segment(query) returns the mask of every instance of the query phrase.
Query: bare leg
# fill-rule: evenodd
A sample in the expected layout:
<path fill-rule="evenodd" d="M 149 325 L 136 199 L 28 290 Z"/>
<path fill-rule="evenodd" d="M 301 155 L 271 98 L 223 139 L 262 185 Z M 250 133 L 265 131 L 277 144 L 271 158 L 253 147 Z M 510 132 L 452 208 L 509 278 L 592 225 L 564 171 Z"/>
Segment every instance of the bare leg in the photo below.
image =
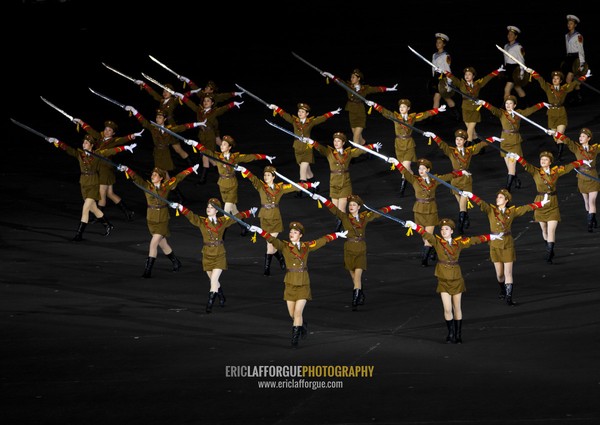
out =
<path fill-rule="evenodd" d="M 289 313 L 293 320 L 293 326 L 303 326 L 303 310 L 306 305 L 307 301 L 306 299 L 301 299 L 296 301 L 286 301 Z"/>

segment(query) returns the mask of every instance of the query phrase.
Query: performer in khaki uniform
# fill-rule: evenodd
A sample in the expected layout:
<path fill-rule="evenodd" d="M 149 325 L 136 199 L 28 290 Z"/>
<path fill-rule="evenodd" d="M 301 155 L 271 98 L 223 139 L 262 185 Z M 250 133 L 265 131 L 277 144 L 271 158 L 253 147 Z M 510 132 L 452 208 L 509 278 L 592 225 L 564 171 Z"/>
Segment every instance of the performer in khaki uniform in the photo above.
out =
<path fill-rule="evenodd" d="M 455 76 L 449 71 L 444 73 L 447 78 L 449 78 L 454 86 L 469 97 L 477 99 L 482 88 L 488 84 L 491 80 L 499 75 L 504 70 L 503 65 L 496 70 L 479 79 L 475 80 L 476 75 L 476 70 L 472 67 L 468 67 L 463 70 L 463 78 L 461 79 Z M 478 142 L 479 138 L 475 129 L 477 125 L 481 120 L 480 106 L 474 101 L 467 98 L 463 98 L 461 107 L 463 120 L 467 128 L 467 146 L 473 142 Z"/>
<path fill-rule="evenodd" d="M 451 147 L 437 135 L 431 132 L 425 132 L 424 136 L 433 139 L 437 145 L 451 161 L 453 170 L 458 170 L 467 171 L 462 176 L 453 178 L 450 182 L 454 187 L 464 191 L 472 191 L 472 178 L 468 170 L 473 157 L 482 151 L 488 142 L 483 141 L 471 146 L 466 147 L 467 133 L 463 128 L 455 131 L 455 141 L 456 147 Z M 459 212 L 458 229 L 461 236 L 464 232 L 464 228 L 468 229 L 470 225 L 470 219 L 468 215 L 468 203 L 466 198 L 451 190 L 457 201 L 459 206 Z"/>
<path fill-rule="evenodd" d="M 248 163 L 257 160 L 268 160 L 271 164 L 274 157 L 263 154 L 243 154 L 231 151 L 236 145 L 234 138 L 229 135 L 225 135 L 222 140 L 219 148 L 221 152 L 217 153 L 207 148 L 203 145 L 193 140 L 187 140 L 186 143 L 209 156 L 221 160 L 216 162 L 215 160 L 219 176 L 217 182 L 224 205 L 224 211 L 235 214 L 238 213 L 237 205 L 238 199 L 238 181 L 235 172 L 235 166 L 240 163 Z M 248 231 L 246 227 L 238 223 L 241 228 L 241 236 L 245 236 Z"/>
<path fill-rule="evenodd" d="M 365 297 L 362 287 L 362 274 L 367 269 L 366 225 L 370 222 L 382 216 L 370 210 L 358 212 L 363 204 L 362 199 L 357 195 L 352 194 L 347 197 L 349 212 L 342 211 L 331 201 L 320 195 L 316 194 L 312 197 L 318 200 L 324 204 L 329 210 L 334 215 L 339 219 L 342 225 L 343 229 L 348 231 L 347 238 L 344 244 L 344 266 L 349 272 L 353 283 L 352 310 L 356 311 L 358 305 L 364 305 Z M 394 205 L 384 207 L 380 208 L 380 212 L 387 213 L 393 210 L 401 209 L 401 207 Z"/>
<path fill-rule="evenodd" d="M 341 108 L 316 117 L 309 117 L 310 111 L 310 106 L 305 103 L 298 103 L 297 107 L 298 109 L 297 116 L 293 116 L 276 105 L 272 104 L 268 107 L 289 123 L 293 125 L 293 130 L 295 134 L 301 137 L 310 138 L 311 131 L 315 126 L 323 123 L 335 115 L 340 114 Z M 293 146 L 296 161 L 299 166 L 299 178 L 300 182 L 312 182 L 314 177 L 312 170 L 310 165 L 314 163 L 314 154 L 309 144 L 303 142 L 298 139 L 294 139 Z M 302 192 L 298 192 L 298 197 L 302 197 Z"/>
<path fill-rule="evenodd" d="M 218 118 L 222 115 L 235 107 L 240 108 L 244 102 L 232 102 L 225 105 L 215 107 L 215 100 L 211 94 L 204 94 L 201 101 L 201 106 L 197 105 L 187 97 L 182 95 L 182 102 L 186 104 L 190 108 L 197 113 L 197 122 L 205 122 L 205 126 L 200 127 L 197 140 L 209 150 L 216 151 L 216 138 L 219 133 L 219 125 Z M 202 161 L 203 165 L 202 172 L 200 176 L 200 183 L 205 183 L 210 165 L 209 159 L 203 156 Z"/>
<path fill-rule="evenodd" d="M 134 211 L 130 210 L 121 197 L 114 192 L 113 186 L 116 182 L 116 176 L 112 165 L 103 162 L 99 164 L 100 199 L 98 202 L 99 209 L 103 210 L 107 204 L 107 198 L 110 198 L 121 210 L 125 215 L 128 221 L 133 220 L 134 215 Z M 116 123 L 109 120 L 104 122 L 104 131 L 98 132 L 88 124 L 78 118 L 74 118 L 73 122 L 80 126 L 95 140 L 94 148 L 100 150 L 107 149 L 123 145 L 135 139 L 140 133 L 135 133 L 121 137 L 116 137 L 115 134 L 118 128 Z"/>
<path fill-rule="evenodd" d="M 250 228 L 250 232 L 257 232 L 284 255 L 287 267 L 284 279 L 285 287 L 283 298 L 286 302 L 289 314 L 293 321 L 291 345 L 297 348 L 299 336 L 306 337 L 307 333 L 307 324 L 303 319 L 303 311 L 308 300 L 312 300 L 310 281 L 308 270 L 308 257 L 310 253 L 319 249 L 328 243 L 335 240 L 339 237 L 346 237 L 347 231 L 328 234 L 315 240 L 304 242 L 300 241 L 304 234 L 304 226 L 299 222 L 294 221 L 289 224 L 289 241 L 283 241 L 276 238 L 271 233 L 256 226 Z"/>
<path fill-rule="evenodd" d="M 578 190 L 582 195 L 587 215 L 587 226 L 588 232 L 593 232 L 593 228 L 597 228 L 596 211 L 596 201 L 598 193 L 600 189 L 600 182 L 598 182 L 598 172 L 596 168 L 596 161 L 600 148 L 600 144 L 590 144 L 593 134 L 591 130 L 587 128 L 581 128 L 579 136 L 579 144 L 559 132 L 554 133 L 556 143 L 566 144 L 570 151 L 573 152 L 578 160 L 588 160 L 593 165 L 589 166 L 585 164 L 579 167 L 578 170 L 588 175 L 587 176 L 580 173 L 577 174 L 578 184 Z"/>
<path fill-rule="evenodd" d="M 363 131 L 366 127 L 366 122 L 367 114 L 365 105 L 362 99 L 347 91 L 347 101 L 344 110 L 348 112 L 349 120 L 353 136 L 353 142 L 361 145 L 365 145 L 366 141 L 362 135 Z M 386 92 L 393 92 L 397 91 L 397 83 L 393 87 L 377 86 L 372 86 L 364 84 L 364 74 L 358 69 L 354 69 L 351 74 L 350 81 L 343 81 L 339 78 L 328 72 L 323 72 L 322 75 L 332 80 L 337 80 L 341 82 L 352 89 L 362 97 L 365 98 L 372 94 Z"/>
<path fill-rule="evenodd" d="M 84 201 L 80 223 L 75 236 L 71 241 L 82 241 L 84 232 L 89 220 L 89 211 L 93 213 L 100 223 L 104 225 L 105 231 L 104 236 L 108 236 L 114 227 L 108 220 L 102 210 L 97 206 L 97 202 L 100 198 L 99 187 L 99 168 L 101 160 L 94 156 L 88 154 L 84 151 L 93 151 L 97 154 L 105 157 L 109 157 L 125 150 L 132 152 L 135 144 L 128 146 L 122 146 L 100 150 L 93 150 L 94 138 L 89 134 L 84 136 L 81 149 L 76 149 L 55 138 L 48 138 L 47 141 L 54 144 L 57 148 L 61 149 L 78 160 L 81 174 L 79 180 L 82 197 Z"/>
<path fill-rule="evenodd" d="M 428 233 L 425 228 L 407 219 L 405 226 L 416 231 L 436 249 L 438 257 L 438 262 L 435 269 L 435 275 L 438 279 L 436 292 L 440 294 L 443 306 L 444 316 L 448 330 L 448 334 L 446 338 L 446 343 L 462 343 L 462 321 L 463 317 L 461 304 L 462 294 L 466 289 L 460 266 L 458 261 L 462 250 L 492 240 L 502 239 L 502 235 L 491 234 L 469 237 L 463 237 L 451 238 L 455 228 L 454 222 L 450 219 L 444 217 L 439 223 L 441 236 Z"/>
<path fill-rule="evenodd" d="M 551 166 L 554 159 L 553 153 L 544 151 L 539 154 L 540 160 L 540 168 L 536 167 L 530 164 L 523 158 L 519 155 L 511 152 L 506 156 L 518 161 L 533 178 L 536 185 L 537 193 L 535 201 L 541 201 L 547 193 L 551 201 L 545 208 L 534 211 L 534 220 L 539 223 L 546 246 L 546 251 L 545 258 L 548 263 L 552 264 L 554 256 L 554 250 L 557 225 L 561 219 L 559 208 L 557 192 L 557 182 L 558 178 L 583 165 L 590 167 L 592 161 L 588 160 L 578 160 L 570 163 L 564 166 Z"/>
<path fill-rule="evenodd" d="M 505 300 L 507 304 L 511 306 L 515 305 L 513 298 L 513 264 L 516 259 L 516 253 L 511 230 L 514 219 L 538 208 L 541 208 L 550 202 L 547 196 L 541 201 L 517 207 L 508 205 L 512 197 L 511 193 L 506 189 L 500 189 L 496 195 L 496 205 L 489 204 L 469 191 L 463 191 L 462 196 L 466 199 L 470 199 L 478 205 L 483 213 L 487 215 L 489 222 L 491 232 L 504 235 L 502 239 L 494 240 L 489 243 L 490 249 L 490 259 L 494 264 L 497 281 L 500 288 L 499 298 Z"/>
<path fill-rule="evenodd" d="M 554 130 L 564 134 L 568 123 L 567 116 L 567 112 L 564 104 L 568 93 L 572 92 L 575 88 L 579 86 L 581 82 L 586 80 L 587 76 L 582 76 L 570 83 L 562 84 L 565 75 L 560 71 L 553 71 L 551 74 L 551 83 L 547 82 L 535 71 L 530 68 L 526 69 L 537 81 L 542 89 L 547 94 L 548 103 L 547 107 L 548 127 L 550 130 Z M 558 152 L 557 159 L 560 160 L 562 156 L 564 145 L 565 144 L 558 144 Z"/>
<path fill-rule="evenodd" d="M 263 229 L 275 237 L 283 230 L 283 222 L 279 205 L 280 201 L 284 194 L 300 190 L 288 183 L 274 183 L 276 168 L 272 166 L 265 166 L 263 174 L 264 182 L 255 176 L 243 166 L 237 165 L 234 170 L 241 172 L 243 177 L 248 179 L 252 184 L 259 194 L 261 202 L 261 207 L 259 211 L 260 225 Z M 267 239 L 267 249 L 265 254 L 264 269 L 264 276 L 270 276 L 270 267 L 273 256 L 277 258 L 280 264 L 281 269 L 285 271 L 286 265 L 284 256 Z M 312 183 L 300 183 L 298 184 L 306 189 L 318 186 L 319 182 Z"/>
<path fill-rule="evenodd" d="M 522 110 L 516 109 L 517 103 L 517 98 L 511 94 L 505 100 L 505 109 L 501 109 L 494 106 L 483 100 L 479 100 L 476 104 L 482 105 L 498 118 L 502 127 L 502 132 L 499 138 L 503 139 L 501 143 L 501 148 L 506 151 L 515 153 L 521 156 L 522 152 L 521 144 L 523 140 L 519 132 L 522 118 L 512 112 L 515 111 L 524 116 L 528 116 L 539 110 L 545 106 L 543 102 Z M 505 188 L 510 191 L 514 181 L 517 189 L 521 187 L 521 180 L 517 177 L 515 161 L 507 157 L 505 153 L 501 151 L 501 157 L 503 157 L 507 168 L 507 182 Z"/>
<path fill-rule="evenodd" d="M 399 106 L 399 112 L 391 111 L 376 103 L 370 101 L 367 103 L 386 118 L 393 121 L 396 135 L 395 142 L 395 151 L 396 157 L 409 172 L 413 173 L 411 167 L 411 163 L 417 160 L 416 151 L 416 146 L 412 134 L 412 129 L 399 123 L 398 121 L 405 122 L 413 126 L 415 122 L 419 122 L 446 110 L 446 105 L 443 105 L 439 108 L 417 113 L 409 113 L 411 106 L 410 100 L 401 98 L 398 102 Z M 406 186 L 406 180 L 403 176 L 400 189 L 400 196 L 403 196 Z"/>
<path fill-rule="evenodd" d="M 179 183 L 193 172 L 197 171 L 199 164 L 184 170 L 171 178 L 167 178 L 167 172 L 159 168 L 154 168 L 152 172 L 149 180 L 145 180 L 132 170 L 126 166 L 121 166 L 119 169 L 124 172 L 136 183 L 141 187 L 147 189 L 151 193 L 145 192 L 147 207 L 147 212 L 146 217 L 148 229 L 151 235 L 151 240 L 149 246 L 149 253 L 145 263 L 145 268 L 142 277 L 146 278 L 150 278 L 153 267 L 158 254 L 158 246 L 171 261 L 173 265 L 172 271 L 177 272 L 181 266 L 181 262 L 174 254 L 167 240 L 170 235 L 169 223 L 170 217 L 167 203 L 156 197 L 151 194 L 152 193 L 165 200 L 167 200 L 170 192 L 176 188 Z"/>
<path fill-rule="evenodd" d="M 221 202 L 215 198 L 210 198 L 207 204 L 205 217 L 196 214 L 181 204 L 171 203 L 171 207 L 177 209 L 189 220 L 191 224 L 199 228 L 203 238 L 202 259 L 203 270 L 206 272 L 210 280 L 210 288 L 206 310 L 210 314 L 215 300 L 218 296 L 220 306 L 224 307 L 226 299 L 223 292 L 219 279 L 223 271 L 227 269 L 226 251 L 224 245 L 223 236 L 227 228 L 236 223 L 236 221 L 227 216 L 217 217 L 218 210 L 212 204 L 222 208 Z M 247 218 L 254 215 L 258 208 L 254 207 L 250 209 L 233 215 L 239 219 Z"/>
<path fill-rule="evenodd" d="M 418 175 L 414 175 L 401 164 L 400 164 L 396 158 L 390 157 L 389 162 L 395 165 L 399 171 L 413 187 L 416 199 L 413 208 L 415 222 L 425 227 L 427 232 L 433 233 L 435 227 L 439 221 L 437 204 L 436 199 L 436 191 L 440 184 L 436 179 L 430 178 L 427 173 L 431 171 L 432 167 L 431 161 L 422 158 L 417 161 L 419 165 L 418 170 Z M 424 239 L 424 244 L 422 249 L 421 266 L 427 267 L 430 256 L 435 259 L 434 249 L 427 239 Z M 468 171 L 456 170 L 449 173 L 435 176 L 442 180 L 448 182 L 454 178 L 465 175 L 470 174 Z"/>
<path fill-rule="evenodd" d="M 347 197 L 352 194 L 352 184 L 349 169 L 352 158 L 356 158 L 366 153 L 364 150 L 353 147 L 344 148 L 347 138 L 345 134 L 341 132 L 337 132 L 333 134 L 333 147 L 322 145 L 315 141 L 311 140 L 308 142 L 313 148 L 327 159 L 330 167 L 330 180 L 329 184 L 331 201 L 340 211 L 345 212 L 347 204 Z M 379 151 L 383 144 L 380 143 L 366 145 L 366 148 Z M 336 231 L 339 231 L 341 226 L 341 220 L 337 220 Z"/>

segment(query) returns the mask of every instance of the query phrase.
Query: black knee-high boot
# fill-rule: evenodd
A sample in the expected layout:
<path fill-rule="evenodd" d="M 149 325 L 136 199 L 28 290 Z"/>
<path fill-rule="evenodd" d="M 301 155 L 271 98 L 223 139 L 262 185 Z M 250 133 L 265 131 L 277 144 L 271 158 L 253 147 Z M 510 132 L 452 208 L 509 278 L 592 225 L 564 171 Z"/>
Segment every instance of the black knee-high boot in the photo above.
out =
<path fill-rule="evenodd" d="M 591 213 L 592 215 L 592 220 L 593 228 L 597 228 L 598 226 L 598 224 L 596 218 L 596 213 Z"/>
<path fill-rule="evenodd" d="M 339 232 L 342 231 L 342 221 L 341 219 L 337 219 L 336 221 L 336 225 L 335 232 Z"/>
<path fill-rule="evenodd" d="M 457 344 L 462 344 L 462 319 L 460 320 L 454 320 L 455 334 L 455 340 Z"/>
<path fill-rule="evenodd" d="M 134 211 L 130 210 L 127 206 L 123 200 L 121 200 L 117 205 L 125 215 L 128 221 L 132 221 L 134 217 Z"/>
<path fill-rule="evenodd" d="M 265 254 L 264 263 L 264 274 L 265 276 L 269 276 L 270 274 L 270 269 L 272 258 L 273 258 L 273 254 Z"/>
<path fill-rule="evenodd" d="M 465 211 L 464 224 L 464 228 L 467 229 L 470 227 L 470 218 L 468 212 L 469 211 Z"/>
<path fill-rule="evenodd" d="M 217 296 L 217 292 L 209 292 L 208 299 L 206 307 L 206 313 L 211 313 L 214 302 Z"/>
<path fill-rule="evenodd" d="M 504 282 L 498 282 L 498 283 L 500 290 L 498 296 L 499 299 L 504 300 L 506 296 L 506 290 Z"/>
<path fill-rule="evenodd" d="M 104 217 L 99 218 L 99 222 L 104 226 L 105 230 L 104 236 L 108 236 L 114 228 L 114 226 L 110 223 L 106 217 L 107 216 L 102 216 Z"/>
<path fill-rule="evenodd" d="M 308 323 L 305 321 L 304 321 L 302 326 L 301 327 L 301 339 L 306 339 L 308 336 Z"/>
<path fill-rule="evenodd" d="M 175 256 L 174 252 L 169 253 L 167 256 L 171 261 L 173 265 L 172 271 L 175 272 L 176 272 L 181 268 L 182 264 L 179 259 Z"/>
<path fill-rule="evenodd" d="M 225 306 L 226 298 L 223 292 L 221 287 L 220 286 L 217 292 L 217 295 L 219 299 L 219 303 L 220 307 L 224 307 Z"/>
<path fill-rule="evenodd" d="M 400 197 L 403 197 L 406 189 L 407 184 L 407 180 L 403 177 L 401 182 L 400 191 Z"/>
<path fill-rule="evenodd" d="M 360 291 L 360 289 L 356 288 L 354 290 L 353 288 L 352 303 L 352 310 L 355 311 L 357 310 L 357 306 L 359 305 Z"/>
<path fill-rule="evenodd" d="M 516 172 L 515 173 L 514 177 L 515 187 L 516 189 L 520 189 L 521 187 L 521 181 Z"/>
<path fill-rule="evenodd" d="M 207 176 L 209 169 L 209 167 L 203 167 L 200 175 L 199 182 L 201 184 L 205 184 L 207 180 Z"/>
<path fill-rule="evenodd" d="M 466 212 L 462 211 L 459 212 L 458 228 L 460 235 L 463 235 L 464 233 L 465 221 Z"/>
<path fill-rule="evenodd" d="M 247 235 L 248 233 L 248 227 L 240 223 L 238 223 L 241 229 L 240 235 L 243 237 Z M 242 221 L 244 221 L 243 219 Z"/>
<path fill-rule="evenodd" d="M 515 177 L 514 175 L 508 174 L 507 177 L 507 181 L 505 187 L 509 192 L 511 191 L 511 187 L 514 181 Z"/>
<path fill-rule="evenodd" d="M 547 242 L 546 246 L 546 250 L 545 259 L 547 263 L 551 264 L 553 263 L 554 253 L 554 247 L 555 243 L 553 242 Z"/>
<path fill-rule="evenodd" d="M 82 235 L 83 235 L 84 232 L 87 225 L 88 224 L 84 222 L 80 222 L 75 236 L 73 237 L 72 241 L 82 241 L 83 239 Z"/>
<path fill-rule="evenodd" d="M 291 344 L 292 348 L 296 348 L 298 345 L 298 341 L 301 334 L 301 326 L 293 326 L 292 329 L 292 333 Z"/>
<path fill-rule="evenodd" d="M 144 278 L 150 278 L 151 276 L 151 272 L 156 259 L 155 257 L 147 257 L 145 264 L 145 267 L 144 272 L 142 276 Z"/>
<path fill-rule="evenodd" d="M 279 261 L 281 270 L 286 270 L 286 264 L 285 259 L 282 253 L 278 250 L 273 254 L 275 258 Z"/>
<path fill-rule="evenodd" d="M 564 143 L 559 143 L 557 146 L 558 151 L 557 156 L 557 161 L 558 163 L 562 162 L 562 157 L 564 150 Z"/>
<path fill-rule="evenodd" d="M 595 213 L 588 213 L 587 218 L 587 228 L 588 232 L 593 232 L 594 225 L 595 219 Z"/>
<path fill-rule="evenodd" d="M 363 289 L 362 288 L 360 289 L 359 290 L 358 305 L 364 305 L 366 297 L 365 297 Z"/>
<path fill-rule="evenodd" d="M 446 338 L 446 343 L 452 343 L 452 344 L 456 343 L 456 338 L 455 331 L 454 320 L 446 320 L 446 322 L 448 330 L 448 334 Z"/>
<path fill-rule="evenodd" d="M 422 254 L 421 263 L 422 267 L 426 267 L 430 264 L 428 264 L 429 257 L 433 248 L 434 247 L 428 246 L 423 246 L 422 249 Z"/>
<path fill-rule="evenodd" d="M 505 284 L 506 297 L 505 300 L 507 305 L 512 306 L 516 305 L 516 304 L 513 300 L 513 284 Z"/>

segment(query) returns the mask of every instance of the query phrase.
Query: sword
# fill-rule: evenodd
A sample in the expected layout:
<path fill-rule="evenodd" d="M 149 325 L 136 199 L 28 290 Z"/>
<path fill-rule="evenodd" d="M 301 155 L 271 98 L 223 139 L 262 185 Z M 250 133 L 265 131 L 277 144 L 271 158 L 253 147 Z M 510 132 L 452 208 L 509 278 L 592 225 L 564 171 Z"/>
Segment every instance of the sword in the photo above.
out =
<path fill-rule="evenodd" d="M 514 61 L 524 69 L 527 69 L 526 65 L 517 59 L 511 54 L 499 46 L 497 45 L 495 46 L 501 51 L 508 57 L 512 59 Z"/>
<path fill-rule="evenodd" d="M 301 136 L 299 136 L 291 131 L 277 125 L 273 123 L 268 120 L 265 120 L 268 124 L 291 136 L 300 141 L 304 143 L 308 143 L 304 140 L 308 138 Z"/>
<path fill-rule="evenodd" d="M 167 87 L 163 84 L 159 82 L 151 77 L 143 73 L 142 72 L 142 76 L 148 80 L 154 83 L 171 94 L 171 95 L 175 95 L 176 92 L 173 90 Z"/>
<path fill-rule="evenodd" d="M 576 168 L 574 168 L 575 171 L 580 174 L 595 181 L 600 182 L 600 179 L 598 178 L 581 171 L 580 171 Z"/>
<path fill-rule="evenodd" d="M 580 81 L 580 84 L 590 89 L 595 92 L 600 94 L 600 90 L 590 85 L 586 82 L 582 81 Z"/>
<path fill-rule="evenodd" d="M 115 167 L 115 168 L 119 168 L 121 165 L 122 164 L 118 164 L 107 158 L 92 151 L 91 151 L 84 149 L 83 149 L 86 153 L 95 157 Z"/>
<path fill-rule="evenodd" d="M 295 187 L 306 193 L 312 198 L 313 194 L 312 192 L 286 177 L 279 173 L 280 172 L 275 171 L 275 174 L 283 180 L 289 183 Z"/>
<path fill-rule="evenodd" d="M 102 63 L 103 66 L 121 76 L 135 83 L 136 79 L 133 78 L 115 69 L 104 63 Z"/>
<path fill-rule="evenodd" d="M 391 116 L 385 118 L 387 118 L 404 126 L 405 126 L 418 133 L 423 134 L 426 132 L 406 122 L 402 121 L 398 119 L 394 116 L 393 115 Z"/>
<path fill-rule="evenodd" d="M 185 142 L 189 140 L 177 133 L 161 125 L 160 125 L 153 121 L 150 121 L 152 125 L 153 125 L 164 131 L 169 134 Z M 226 161 L 202 152 L 200 151 L 196 151 L 200 154 L 210 159 L 221 163 L 225 165 L 233 167 L 235 164 Z"/>
<path fill-rule="evenodd" d="M 440 68 L 436 66 L 430 61 L 420 54 L 410 46 L 407 47 L 411 50 L 411 51 L 425 62 L 431 66 L 435 70 L 439 69 Z"/>
<path fill-rule="evenodd" d="M 467 99 L 471 100 L 475 103 L 476 103 L 480 100 L 479 99 L 469 94 L 465 93 L 459 89 L 451 83 L 447 83 L 447 87 L 461 95 L 463 97 Z M 478 105 L 477 110 L 479 110 L 482 106 L 483 105 Z"/>
<path fill-rule="evenodd" d="M 532 124 L 543 131 L 544 131 L 547 135 L 549 130 L 545 128 L 539 124 L 532 120 L 526 117 L 518 112 L 514 110 L 512 112 L 524 120 Z"/>
<path fill-rule="evenodd" d="M 389 157 L 386 156 L 374 150 L 369 149 L 363 146 L 352 141 L 349 141 L 350 144 L 355 147 L 366 152 L 376 156 L 382 159 L 387 162 L 389 162 Z"/>
<path fill-rule="evenodd" d="M 499 146 L 498 146 L 493 142 L 495 141 L 491 141 L 486 138 L 485 141 L 489 143 L 489 145 L 501 152 L 505 154 L 508 154 L 509 152 L 503 149 Z"/>
<path fill-rule="evenodd" d="M 365 204 L 362 205 L 366 208 L 366 209 L 381 215 L 391 220 L 399 223 L 403 226 L 405 226 L 405 221 L 403 220 L 383 212 L 379 210 L 374 209 Z"/>
<path fill-rule="evenodd" d="M 434 175 L 429 172 L 426 172 L 428 176 L 432 178 L 451 189 L 462 195 L 462 190 L 461 190 L 447 182 Z"/>
<path fill-rule="evenodd" d="M 10 118 L 13 123 L 36 135 L 43 138 L 47 141 L 50 139 L 49 137 L 26 125 L 21 123 L 18 121 L 11 118 Z"/>
<path fill-rule="evenodd" d="M 41 96 L 39 97 L 47 104 L 62 114 L 66 117 L 71 121 L 75 120 L 74 119 L 74 117 L 70 115 L 63 110 L 59 108 L 55 105 L 43 97 Z"/>
<path fill-rule="evenodd" d="M 132 181 L 136 186 L 157 199 L 165 203 L 170 206 L 171 206 L 172 202 L 169 201 L 156 193 L 152 191 L 132 180 Z"/>
<path fill-rule="evenodd" d="M 224 214 L 226 216 L 234 220 L 240 224 L 248 229 L 250 229 L 251 225 L 245 222 L 234 215 L 226 211 L 214 203 L 212 202 L 209 204 L 211 205 L 217 210 Z"/>
<path fill-rule="evenodd" d="M 149 55 L 149 58 L 168 71 L 173 74 L 179 79 L 181 78 L 181 75 L 177 73 L 161 62 L 151 55 Z"/>
<path fill-rule="evenodd" d="M 235 84 L 236 87 L 247 94 L 254 99 L 258 101 L 268 107 L 270 106 L 270 104 L 259 97 L 240 86 L 241 85 Z"/>
<path fill-rule="evenodd" d="M 315 70 L 321 74 L 323 74 L 323 71 L 312 64 L 303 58 L 296 54 L 297 53 L 292 52 L 292 55 L 307 65 Z"/>
<path fill-rule="evenodd" d="M 91 92 L 96 95 L 124 109 L 126 108 L 126 105 L 123 104 L 115 100 L 96 91 L 91 88 L 88 87 Z"/>

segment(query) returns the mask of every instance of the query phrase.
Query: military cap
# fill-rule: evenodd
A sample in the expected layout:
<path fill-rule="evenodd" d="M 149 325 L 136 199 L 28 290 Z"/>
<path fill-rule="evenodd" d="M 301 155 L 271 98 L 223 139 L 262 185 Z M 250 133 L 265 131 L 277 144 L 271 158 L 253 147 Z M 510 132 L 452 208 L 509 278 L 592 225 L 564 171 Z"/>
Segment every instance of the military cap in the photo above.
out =
<path fill-rule="evenodd" d="M 300 222 L 294 221 L 295 222 L 291 222 L 289 226 L 290 230 L 294 229 L 299 231 L 302 234 L 304 234 L 304 227 Z"/>
<path fill-rule="evenodd" d="M 236 143 L 232 136 L 228 135 L 226 135 L 222 137 L 222 141 L 224 141 L 228 143 L 231 147 L 234 147 Z"/>
<path fill-rule="evenodd" d="M 505 102 L 509 100 L 514 101 L 512 102 L 516 105 L 515 106 L 517 105 L 517 100 L 516 96 L 512 95 L 510 95 L 506 97 Z"/>
<path fill-rule="evenodd" d="M 432 168 L 432 164 L 430 160 L 423 158 L 421 158 L 417 160 L 417 163 L 420 167 L 420 165 L 424 165 L 427 168 L 431 170 Z"/>
<path fill-rule="evenodd" d="M 153 172 L 157 173 L 162 179 L 166 178 L 167 172 L 161 168 L 155 167 L 153 170 Z"/>
<path fill-rule="evenodd" d="M 551 73 L 551 77 L 557 76 L 562 80 L 564 80 L 564 74 L 560 71 L 554 71 Z"/>
<path fill-rule="evenodd" d="M 304 109 L 306 112 L 310 112 L 310 106 L 306 103 L 298 103 L 297 106 L 298 109 Z"/>
<path fill-rule="evenodd" d="M 510 192 L 507 189 L 503 188 L 504 189 L 500 189 L 496 194 L 496 195 L 501 194 L 504 196 L 508 203 L 509 202 L 510 202 L 512 198 L 512 196 Z"/>
<path fill-rule="evenodd" d="M 540 158 L 544 157 L 548 157 L 552 163 L 554 161 L 554 157 L 552 153 L 548 151 L 542 151 L 539 156 Z"/>
<path fill-rule="evenodd" d="M 582 128 L 580 132 L 580 134 L 585 134 L 591 139 L 593 136 L 593 134 L 591 130 L 587 128 Z"/>
<path fill-rule="evenodd" d="M 360 206 L 364 205 L 363 204 L 363 202 L 359 195 L 352 194 L 347 197 L 347 201 L 348 203 L 353 202 L 357 203 Z"/>
<path fill-rule="evenodd" d="M 435 33 L 436 40 L 437 39 L 441 39 L 446 42 L 449 42 L 449 38 L 446 34 L 442 33 Z"/>
<path fill-rule="evenodd" d="M 462 129 L 459 129 L 455 131 L 455 137 L 459 137 L 465 139 L 465 141 L 468 137 L 468 135 L 466 131 Z"/>
<path fill-rule="evenodd" d="M 83 141 L 87 141 L 93 144 L 95 143 L 95 140 L 90 134 L 86 134 L 83 139 Z"/>
<path fill-rule="evenodd" d="M 411 107 L 411 103 L 409 99 L 404 99 L 406 98 L 398 100 L 398 104 L 399 106 L 403 104 L 404 104 L 409 107 Z"/>
<path fill-rule="evenodd" d="M 580 21 L 580 20 L 577 16 L 570 14 L 566 16 L 566 18 L 568 21 L 570 20 L 578 24 Z"/>
<path fill-rule="evenodd" d="M 222 206 L 221 201 L 219 199 L 215 198 L 211 198 L 208 200 L 208 204 L 212 204 L 218 206 L 220 209 Z"/>
<path fill-rule="evenodd" d="M 347 136 L 342 132 L 337 132 L 333 134 L 333 139 L 335 139 L 337 138 L 343 141 L 344 143 L 347 142 Z"/>
<path fill-rule="evenodd" d="M 475 68 L 470 66 L 465 68 L 464 67 L 463 74 L 467 72 L 471 72 L 475 78 L 476 74 L 477 75 Z"/>
<path fill-rule="evenodd" d="M 117 131 L 118 127 L 116 123 L 114 121 L 108 120 L 104 122 L 104 126 L 107 127 L 111 128 L 115 131 Z"/>
<path fill-rule="evenodd" d="M 439 227 L 448 226 L 453 230 L 454 230 L 456 226 L 454 221 L 452 219 L 446 218 L 442 218 L 439 223 Z"/>
<path fill-rule="evenodd" d="M 352 73 L 353 74 L 359 77 L 361 80 L 362 81 L 364 77 L 364 75 L 361 70 L 357 68 L 353 70 Z"/>
<path fill-rule="evenodd" d="M 507 30 L 510 31 L 511 31 L 518 35 L 519 33 L 520 35 L 521 31 L 518 27 L 514 26 L 507 26 Z"/>
<path fill-rule="evenodd" d="M 274 175 L 275 175 L 276 169 L 274 166 L 270 165 L 269 165 L 264 168 L 264 173 L 268 172 Z"/>
<path fill-rule="evenodd" d="M 206 85 L 206 87 L 210 87 L 212 90 L 217 91 L 218 91 L 218 88 L 215 82 L 211 80 L 209 80 Z"/>

